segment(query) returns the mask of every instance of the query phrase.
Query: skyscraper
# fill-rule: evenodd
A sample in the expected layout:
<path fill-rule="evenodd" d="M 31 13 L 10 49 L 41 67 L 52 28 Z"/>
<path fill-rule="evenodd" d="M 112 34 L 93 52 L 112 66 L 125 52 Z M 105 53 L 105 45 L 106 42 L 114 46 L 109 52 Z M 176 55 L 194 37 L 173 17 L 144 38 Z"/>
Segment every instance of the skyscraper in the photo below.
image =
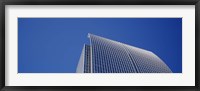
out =
<path fill-rule="evenodd" d="M 105 38 L 96 35 L 90 34 L 88 34 L 88 36 L 90 40 L 90 45 L 84 45 L 79 62 L 77 68 L 77 73 L 170 73 L 172 72 L 170 69 L 160 58 L 150 51 L 145 50 L 143 49 L 132 46 L 119 42 Z"/>

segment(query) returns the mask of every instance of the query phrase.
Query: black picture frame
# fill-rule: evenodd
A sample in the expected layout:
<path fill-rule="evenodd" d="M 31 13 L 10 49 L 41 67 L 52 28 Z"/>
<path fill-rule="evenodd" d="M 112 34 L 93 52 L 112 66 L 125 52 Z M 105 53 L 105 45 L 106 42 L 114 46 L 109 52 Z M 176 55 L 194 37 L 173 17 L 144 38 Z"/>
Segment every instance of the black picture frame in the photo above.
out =
<path fill-rule="evenodd" d="M 118 91 L 124 91 L 122 90 L 131 91 L 162 91 L 191 91 L 199 91 L 199 80 L 200 76 L 199 74 L 200 60 L 198 54 L 200 50 L 199 44 L 200 28 L 200 0 L 0 0 L 0 23 L 1 21 L 0 28 L 0 89 L 3 91 L 27 91 L 31 90 L 48 91 L 77 91 L 81 90 L 88 91 L 94 91 L 92 90 L 99 91 L 111 91 L 109 90 Z M 18 86 L 5 86 L 5 6 L 7 5 L 195 5 L 195 86 Z"/>

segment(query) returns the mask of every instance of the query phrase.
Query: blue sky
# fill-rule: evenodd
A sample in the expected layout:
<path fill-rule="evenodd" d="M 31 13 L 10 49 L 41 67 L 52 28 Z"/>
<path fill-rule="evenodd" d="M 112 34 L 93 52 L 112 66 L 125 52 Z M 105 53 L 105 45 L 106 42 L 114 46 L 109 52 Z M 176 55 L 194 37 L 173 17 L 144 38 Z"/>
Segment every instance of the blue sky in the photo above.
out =
<path fill-rule="evenodd" d="M 131 45 L 148 50 L 153 52 L 161 58 L 170 68 L 173 72 L 178 73 L 182 73 L 182 18 L 18 18 L 18 72 L 21 73 L 75 73 L 76 69 L 80 56 L 84 43 L 89 44 L 89 40 L 86 34 L 90 33 L 107 38 Z"/>

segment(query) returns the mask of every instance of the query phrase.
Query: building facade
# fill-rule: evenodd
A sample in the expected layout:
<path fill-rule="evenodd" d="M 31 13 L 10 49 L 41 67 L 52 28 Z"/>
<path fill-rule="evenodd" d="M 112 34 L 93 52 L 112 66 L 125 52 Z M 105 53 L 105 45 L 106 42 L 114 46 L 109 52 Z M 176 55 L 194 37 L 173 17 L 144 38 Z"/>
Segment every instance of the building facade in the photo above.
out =
<path fill-rule="evenodd" d="M 90 34 L 88 34 L 88 36 L 90 40 L 90 45 L 84 45 L 79 62 L 77 68 L 77 73 L 172 73 L 172 71 L 170 69 L 160 58 L 150 51 L 149 51 L 139 48 L 132 46 L 119 42 L 105 38 L 96 35 Z"/>

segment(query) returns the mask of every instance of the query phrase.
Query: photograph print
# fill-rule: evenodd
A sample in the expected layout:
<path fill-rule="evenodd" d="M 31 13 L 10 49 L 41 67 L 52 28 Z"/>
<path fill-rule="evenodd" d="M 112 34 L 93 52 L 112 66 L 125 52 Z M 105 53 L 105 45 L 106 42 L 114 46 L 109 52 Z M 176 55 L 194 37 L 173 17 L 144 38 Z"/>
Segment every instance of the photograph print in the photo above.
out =
<path fill-rule="evenodd" d="M 182 18 L 26 18 L 20 17 L 22 18 L 18 18 L 18 73 L 182 73 Z"/>

